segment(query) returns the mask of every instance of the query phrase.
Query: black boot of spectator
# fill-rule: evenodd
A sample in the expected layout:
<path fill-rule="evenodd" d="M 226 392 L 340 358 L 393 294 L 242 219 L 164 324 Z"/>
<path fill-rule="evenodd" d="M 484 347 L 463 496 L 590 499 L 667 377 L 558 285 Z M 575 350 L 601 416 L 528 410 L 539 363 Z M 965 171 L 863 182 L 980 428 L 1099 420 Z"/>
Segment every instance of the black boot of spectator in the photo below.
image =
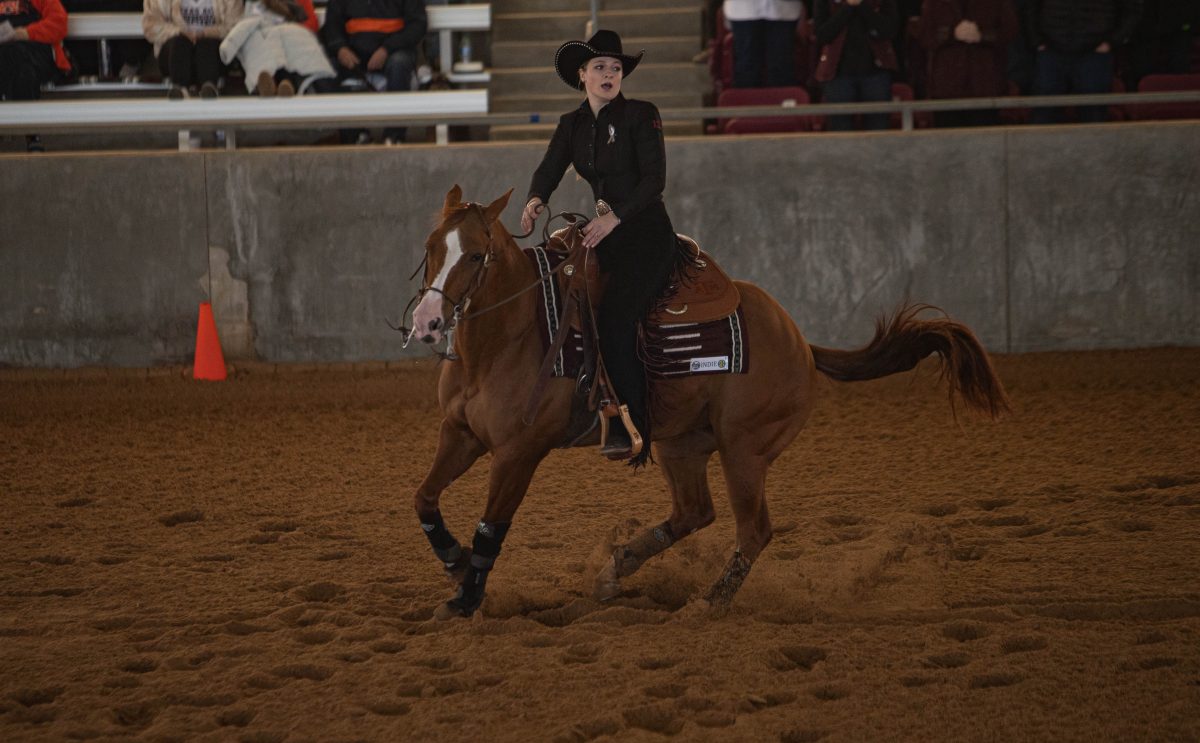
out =
<path fill-rule="evenodd" d="M 45 148 L 39 135 L 28 135 L 26 138 L 26 146 L 27 152 L 45 152 Z"/>

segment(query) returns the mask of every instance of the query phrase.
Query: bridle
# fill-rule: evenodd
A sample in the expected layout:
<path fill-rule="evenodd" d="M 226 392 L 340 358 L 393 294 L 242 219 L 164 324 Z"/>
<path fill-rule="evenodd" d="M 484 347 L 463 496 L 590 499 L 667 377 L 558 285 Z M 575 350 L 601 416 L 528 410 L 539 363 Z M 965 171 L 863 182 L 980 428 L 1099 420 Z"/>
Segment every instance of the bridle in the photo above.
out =
<path fill-rule="evenodd" d="M 447 350 L 444 357 L 450 360 L 458 358 L 454 351 L 453 334 L 460 321 L 477 317 L 505 305 L 541 285 L 562 270 L 571 275 L 574 269 L 566 260 L 540 278 L 509 296 L 480 310 L 467 314 L 474 294 L 482 285 L 488 269 L 495 257 L 494 241 L 491 226 L 486 219 L 483 205 L 476 202 L 469 202 L 464 206 L 478 213 L 488 239 L 486 252 L 471 254 L 470 260 L 479 264 L 467 287 L 457 299 L 443 290 L 425 283 L 407 304 L 401 320 L 409 315 L 414 305 L 422 300 L 428 292 L 435 292 L 443 296 L 453 307 L 451 318 L 445 327 Z M 583 213 L 561 212 L 548 218 L 542 229 L 544 245 L 551 240 L 550 225 L 559 217 L 580 229 L 589 221 Z M 402 347 L 406 349 L 415 331 L 415 326 L 410 328 L 402 325 L 395 325 L 385 318 L 385 322 L 394 330 L 404 335 Z M 421 261 L 409 278 L 410 282 L 428 266 L 428 248 Z M 513 238 L 525 238 L 536 229 L 536 218 L 533 226 L 528 232 Z"/>

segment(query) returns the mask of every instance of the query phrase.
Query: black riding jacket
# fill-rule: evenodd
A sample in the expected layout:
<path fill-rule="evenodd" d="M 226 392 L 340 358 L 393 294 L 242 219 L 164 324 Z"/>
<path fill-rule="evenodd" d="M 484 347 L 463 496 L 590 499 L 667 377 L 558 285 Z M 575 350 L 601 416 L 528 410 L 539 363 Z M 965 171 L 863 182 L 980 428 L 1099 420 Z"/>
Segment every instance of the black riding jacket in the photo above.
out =
<path fill-rule="evenodd" d="M 541 163 L 533 175 L 528 198 L 538 196 L 546 203 L 559 184 L 568 165 L 574 165 L 576 171 L 590 183 L 595 198 L 607 202 L 622 222 L 636 215 L 652 204 L 661 202 L 666 180 L 665 148 L 661 120 L 655 106 L 649 102 L 625 98 L 620 94 L 601 110 L 598 117 L 593 115 L 587 99 L 578 108 L 561 117 Z"/>

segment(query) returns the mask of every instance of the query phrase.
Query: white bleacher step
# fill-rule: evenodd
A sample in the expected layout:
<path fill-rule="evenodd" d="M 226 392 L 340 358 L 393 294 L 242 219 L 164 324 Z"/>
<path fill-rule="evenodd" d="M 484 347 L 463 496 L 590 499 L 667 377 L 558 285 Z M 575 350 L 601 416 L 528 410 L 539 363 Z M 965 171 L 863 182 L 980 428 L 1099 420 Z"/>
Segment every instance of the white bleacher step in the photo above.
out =
<path fill-rule="evenodd" d="M 663 37 L 634 37 L 623 39 L 623 47 L 627 53 L 635 54 L 639 51 L 646 50 L 645 63 L 689 62 L 701 49 L 698 37 L 667 36 Z M 551 64 L 561 41 L 539 40 L 528 41 L 494 42 L 491 49 L 491 58 L 493 66 L 498 68 L 543 66 Z"/>
<path fill-rule="evenodd" d="M 622 85 L 629 95 L 644 85 L 649 85 L 658 90 L 662 89 L 701 92 L 711 86 L 707 67 L 691 63 L 655 63 L 645 62 L 640 64 L 628 84 Z M 495 96 L 560 92 L 566 88 L 550 66 L 499 69 L 493 68 L 490 91 Z"/>
<path fill-rule="evenodd" d="M 616 31 L 623 37 L 644 36 L 684 36 L 698 40 L 701 33 L 701 14 L 698 8 L 651 8 L 646 9 L 603 11 L 599 14 L 600 27 Z M 572 12 L 542 13 L 496 13 L 492 20 L 493 42 L 542 40 L 559 41 L 580 38 L 591 14 L 583 10 Z"/>
<path fill-rule="evenodd" d="M 491 126 L 489 138 L 493 141 L 525 141 L 536 140 L 544 142 L 548 142 L 554 130 L 554 124 L 527 124 L 521 125 Z M 664 135 L 669 138 L 679 136 L 695 136 L 703 133 L 702 125 L 698 122 L 682 121 L 669 121 L 664 123 Z"/>

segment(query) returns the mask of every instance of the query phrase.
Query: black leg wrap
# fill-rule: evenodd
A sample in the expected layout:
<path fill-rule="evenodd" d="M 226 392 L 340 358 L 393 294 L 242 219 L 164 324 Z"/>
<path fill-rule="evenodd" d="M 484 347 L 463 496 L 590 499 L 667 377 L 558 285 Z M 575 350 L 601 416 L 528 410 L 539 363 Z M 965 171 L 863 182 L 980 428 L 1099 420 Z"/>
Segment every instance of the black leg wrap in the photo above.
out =
<path fill-rule="evenodd" d="M 633 574 L 647 560 L 670 547 L 676 540 L 668 520 L 640 534 L 623 547 L 618 547 L 614 553 L 614 560 L 618 577 L 626 577 Z"/>
<path fill-rule="evenodd" d="M 421 527 L 430 543 L 435 554 L 443 563 L 447 570 L 451 570 L 458 566 L 459 561 L 463 559 L 463 551 L 459 543 L 446 528 L 439 509 L 431 517 L 421 516 Z"/>
<path fill-rule="evenodd" d="M 750 571 L 752 564 L 739 550 L 735 552 L 720 578 L 712 587 L 705 598 L 710 604 L 717 606 L 725 606 L 729 604 L 741 586 Z"/>
<path fill-rule="evenodd" d="M 495 522 L 491 523 L 480 521 L 473 540 L 470 560 L 463 581 L 454 599 L 447 602 L 449 606 L 463 616 L 471 616 L 480 606 L 485 596 L 485 587 L 488 576 L 501 550 L 502 543 L 512 522 Z"/>

